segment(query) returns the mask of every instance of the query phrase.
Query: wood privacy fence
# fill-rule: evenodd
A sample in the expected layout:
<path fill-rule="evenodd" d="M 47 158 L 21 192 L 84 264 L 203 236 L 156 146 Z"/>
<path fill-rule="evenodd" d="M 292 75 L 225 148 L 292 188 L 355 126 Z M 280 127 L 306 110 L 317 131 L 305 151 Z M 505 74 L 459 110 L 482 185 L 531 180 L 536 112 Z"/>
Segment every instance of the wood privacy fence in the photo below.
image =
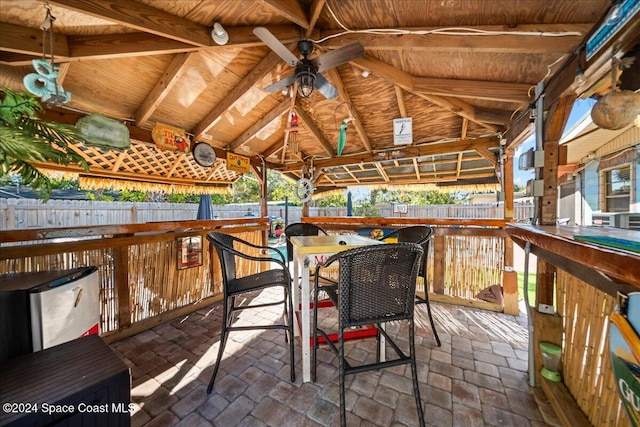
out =
<path fill-rule="evenodd" d="M 23 272 L 66 269 L 94 265 L 99 268 L 102 334 L 112 339 L 133 334 L 217 301 L 221 298 L 221 275 L 215 254 L 211 254 L 205 236 L 209 231 L 220 229 L 255 243 L 262 243 L 268 224 L 268 218 L 237 218 L 230 219 L 166 222 L 138 224 L 9 230 L 0 231 L 0 273 Z M 501 311 L 504 307 L 474 299 L 474 295 L 485 286 L 502 283 L 505 290 L 505 313 L 517 309 L 517 289 L 514 272 L 502 271 L 512 258 L 510 241 L 505 241 L 504 220 L 446 220 L 430 218 L 374 219 L 347 217 L 304 218 L 337 231 L 350 232 L 364 226 L 398 227 L 404 225 L 425 223 L 436 225 L 429 278 L 429 291 L 439 300 Z M 178 268 L 180 237 L 202 237 L 202 265 L 184 269 Z M 256 264 L 243 263 L 238 267 L 241 274 L 253 272 Z"/>
<path fill-rule="evenodd" d="M 127 224 L 136 224 L 152 222 L 196 220 L 199 204 L 117 202 L 76 201 L 68 200 L 51 200 L 46 203 L 33 199 L 0 199 L 0 229 L 12 229 L 85 226 L 92 225 Z M 503 218 L 503 206 L 495 203 L 490 204 L 408 206 L 408 212 L 404 214 L 394 213 L 391 206 L 379 206 L 378 211 L 384 218 Z M 249 213 L 260 217 L 260 207 L 255 203 L 223 205 L 213 206 L 213 214 L 222 219 L 242 217 Z M 300 221 L 302 208 L 291 206 L 268 205 L 268 215 L 283 218 L 288 215 L 288 223 Z M 346 216 L 346 208 L 327 208 L 311 207 L 309 216 L 332 217 Z M 519 204 L 514 207 L 514 219 L 521 220 L 533 216 L 533 205 Z"/>

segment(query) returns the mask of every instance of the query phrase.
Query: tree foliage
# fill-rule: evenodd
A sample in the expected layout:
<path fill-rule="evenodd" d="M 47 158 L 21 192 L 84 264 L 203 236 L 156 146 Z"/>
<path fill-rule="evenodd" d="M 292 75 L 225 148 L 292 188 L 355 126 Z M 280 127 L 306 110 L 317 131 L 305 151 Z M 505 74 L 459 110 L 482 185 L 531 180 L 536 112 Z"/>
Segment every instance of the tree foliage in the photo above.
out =
<path fill-rule="evenodd" d="M 0 88 L 0 177 L 15 171 L 21 178 L 24 184 L 41 193 L 46 201 L 50 196 L 52 188 L 51 180 L 31 164 L 49 162 L 61 165 L 77 164 L 88 170 L 86 162 L 81 156 L 73 151 L 70 146 L 74 142 L 83 140 L 75 127 L 41 120 L 37 116 L 42 111 L 42 107 L 34 97 L 25 93 L 17 93 L 5 88 Z"/>

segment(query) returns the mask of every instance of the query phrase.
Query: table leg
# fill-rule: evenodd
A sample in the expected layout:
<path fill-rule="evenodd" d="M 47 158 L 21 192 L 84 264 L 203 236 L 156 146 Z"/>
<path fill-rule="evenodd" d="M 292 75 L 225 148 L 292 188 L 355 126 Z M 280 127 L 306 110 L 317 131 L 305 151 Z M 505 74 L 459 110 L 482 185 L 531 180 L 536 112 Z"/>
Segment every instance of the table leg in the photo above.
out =
<path fill-rule="evenodd" d="M 310 299 L 309 266 L 310 262 L 309 258 L 305 256 L 303 262 L 302 269 L 301 292 L 301 297 L 302 339 L 301 338 L 302 346 L 303 378 L 303 382 L 307 382 L 311 381 L 310 352 Z"/>
<path fill-rule="evenodd" d="M 297 322 L 297 317 L 295 314 L 299 311 L 300 303 L 300 291 L 298 278 L 300 267 L 301 261 L 298 256 L 294 254 L 293 263 L 293 276 L 292 287 L 292 301 L 294 309 L 294 322 L 295 326 L 294 331 L 295 336 L 300 336 L 299 322 Z"/>

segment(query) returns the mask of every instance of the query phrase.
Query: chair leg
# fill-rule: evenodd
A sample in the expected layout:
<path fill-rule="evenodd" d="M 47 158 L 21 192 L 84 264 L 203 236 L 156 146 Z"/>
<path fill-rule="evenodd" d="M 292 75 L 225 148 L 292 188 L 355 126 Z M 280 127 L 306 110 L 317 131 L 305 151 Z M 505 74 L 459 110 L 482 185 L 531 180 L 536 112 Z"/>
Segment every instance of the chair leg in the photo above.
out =
<path fill-rule="evenodd" d="M 345 380 L 346 370 L 344 356 L 344 342 L 343 331 L 341 328 L 339 331 L 339 350 L 338 354 L 339 362 L 339 378 L 340 388 L 339 393 L 340 397 L 341 425 L 342 427 L 346 427 L 346 410 L 345 387 Z"/>
<path fill-rule="evenodd" d="M 223 316 L 222 329 L 219 349 L 214 370 L 213 372 L 207 388 L 207 394 L 211 394 L 216 376 L 221 362 L 222 357 L 229 333 L 228 328 L 230 325 L 231 319 L 228 315 L 227 298 L 225 298 L 223 308 Z"/>
<path fill-rule="evenodd" d="M 441 342 L 438 335 L 432 315 L 432 313 L 429 300 L 427 295 L 427 298 L 425 298 L 425 302 L 427 307 L 428 315 L 434 336 L 438 346 L 440 347 L 441 346 Z"/>
<path fill-rule="evenodd" d="M 288 320 L 288 328 L 285 332 L 285 336 L 289 335 L 288 336 L 288 340 L 290 349 L 290 366 L 291 382 L 295 382 L 295 365 L 294 367 L 295 359 L 294 352 L 295 346 L 294 333 L 293 314 L 292 297 L 292 293 L 286 288 L 284 289 L 285 294 L 284 309 L 287 314 Z"/>
<path fill-rule="evenodd" d="M 415 335 L 413 321 L 410 327 L 410 355 L 414 394 L 417 407 L 419 422 L 420 427 L 424 427 L 425 425 L 424 416 L 420 394 L 418 380 L 416 357 L 415 348 Z"/>
<path fill-rule="evenodd" d="M 426 298 L 417 297 L 418 302 L 416 303 L 421 304 L 426 304 L 429 319 L 436 342 L 439 347 L 441 346 L 441 342 L 437 333 L 434 320 L 433 321 L 432 313 L 428 296 L 426 296 Z"/>

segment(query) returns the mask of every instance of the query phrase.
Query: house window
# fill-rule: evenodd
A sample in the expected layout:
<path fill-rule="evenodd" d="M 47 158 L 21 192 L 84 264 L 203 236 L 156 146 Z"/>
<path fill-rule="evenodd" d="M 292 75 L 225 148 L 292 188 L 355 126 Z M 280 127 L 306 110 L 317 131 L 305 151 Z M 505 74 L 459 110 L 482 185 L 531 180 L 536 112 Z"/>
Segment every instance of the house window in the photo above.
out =
<path fill-rule="evenodd" d="M 630 208 L 631 184 L 631 169 L 629 165 L 625 165 L 620 167 L 608 170 L 604 173 L 605 183 L 605 212 L 629 212 Z"/>

